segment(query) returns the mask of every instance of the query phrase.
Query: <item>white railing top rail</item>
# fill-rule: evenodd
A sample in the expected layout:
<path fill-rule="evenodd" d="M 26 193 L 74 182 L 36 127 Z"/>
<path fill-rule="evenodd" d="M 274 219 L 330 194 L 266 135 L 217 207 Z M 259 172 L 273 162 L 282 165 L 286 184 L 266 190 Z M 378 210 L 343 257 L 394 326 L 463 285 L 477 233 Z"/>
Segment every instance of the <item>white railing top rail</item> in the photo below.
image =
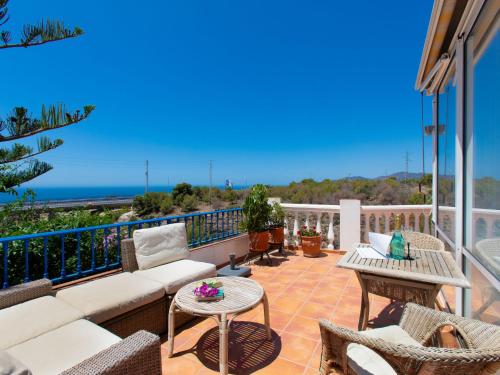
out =
<path fill-rule="evenodd" d="M 391 212 L 398 211 L 427 211 L 432 210 L 432 205 L 362 205 L 361 210 L 365 212 L 382 211 L 387 211 Z"/>
<path fill-rule="evenodd" d="M 291 211 L 304 212 L 340 212 L 340 205 L 313 204 L 303 204 L 285 203 L 281 203 L 282 207 Z"/>
<path fill-rule="evenodd" d="M 432 209 L 432 205 L 364 205 L 360 207 L 363 212 L 386 211 L 390 212 L 399 211 L 429 211 Z M 285 203 L 281 203 L 282 207 L 291 211 L 306 212 L 340 212 L 340 205 L 314 204 L 303 204 Z"/>

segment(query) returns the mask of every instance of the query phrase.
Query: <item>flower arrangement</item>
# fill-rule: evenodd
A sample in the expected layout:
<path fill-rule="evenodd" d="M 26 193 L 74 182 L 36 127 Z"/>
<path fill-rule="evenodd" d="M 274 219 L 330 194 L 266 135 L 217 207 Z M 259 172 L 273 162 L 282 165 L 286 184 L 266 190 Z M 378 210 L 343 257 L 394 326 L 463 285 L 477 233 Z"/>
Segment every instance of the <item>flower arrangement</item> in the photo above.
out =
<path fill-rule="evenodd" d="M 220 283 L 212 281 L 203 281 L 199 286 L 195 288 L 193 292 L 196 297 L 198 301 L 211 301 L 218 300 L 222 299 L 224 295 L 221 286 L 220 288 Z"/>
<path fill-rule="evenodd" d="M 306 226 L 302 226 L 304 227 L 297 233 L 302 237 L 311 237 L 320 236 L 320 233 L 316 232 L 316 230 L 311 228 L 307 228 Z"/>

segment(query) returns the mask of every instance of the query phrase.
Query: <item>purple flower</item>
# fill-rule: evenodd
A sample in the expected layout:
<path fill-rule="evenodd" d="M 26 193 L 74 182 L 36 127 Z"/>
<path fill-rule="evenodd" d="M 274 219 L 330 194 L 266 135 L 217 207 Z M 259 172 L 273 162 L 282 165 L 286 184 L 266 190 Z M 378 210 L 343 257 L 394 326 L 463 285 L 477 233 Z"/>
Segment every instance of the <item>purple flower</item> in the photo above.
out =
<path fill-rule="evenodd" d="M 219 291 L 218 288 L 214 288 L 210 287 L 207 283 L 203 282 L 201 286 L 195 288 L 194 292 L 195 296 L 208 297 L 212 297 L 217 295 Z"/>

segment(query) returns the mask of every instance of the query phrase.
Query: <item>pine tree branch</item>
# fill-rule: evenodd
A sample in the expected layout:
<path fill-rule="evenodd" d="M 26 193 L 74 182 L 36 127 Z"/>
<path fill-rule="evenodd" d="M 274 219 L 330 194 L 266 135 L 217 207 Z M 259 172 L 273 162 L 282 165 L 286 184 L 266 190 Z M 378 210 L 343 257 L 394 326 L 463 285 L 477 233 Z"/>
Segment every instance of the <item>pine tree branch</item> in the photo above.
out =
<path fill-rule="evenodd" d="M 83 106 L 83 114 L 78 109 L 72 113 L 67 111 L 63 105 L 58 106 L 42 107 L 40 119 L 34 119 L 30 117 L 26 108 L 20 107 L 16 107 L 11 114 L 6 120 L 0 120 L 0 132 L 6 130 L 8 135 L 0 135 L 0 142 L 10 141 L 35 135 L 45 131 L 57 129 L 78 123 L 86 119 L 96 107 L 92 105 Z"/>
<path fill-rule="evenodd" d="M 78 27 L 71 29 L 66 28 L 62 22 L 58 21 L 53 21 L 49 20 L 43 21 L 36 25 L 25 25 L 23 28 L 21 37 L 19 43 L 10 43 L 10 32 L 6 31 L 2 31 L 0 34 L 0 39 L 3 45 L 0 45 L 0 49 L 13 48 L 25 48 L 71 38 L 75 38 L 84 34 L 82 29 Z M 2 11 L 0 7 L 0 12 Z"/>
<path fill-rule="evenodd" d="M 23 170 L 17 171 L 7 168 L 0 168 L 0 192 L 10 192 L 13 187 L 18 186 L 23 183 L 30 181 L 50 171 L 53 167 L 49 164 L 35 159 L 29 162 L 27 167 Z"/>
<path fill-rule="evenodd" d="M 18 143 L 14 144 L 11 148 L 0 148 L 0 164 L 14 163 L 20 161 L 31 158 L 53 149 L 57 148 L 63 144 L 63 139 L 57 139 L 52 141 L 47 137 L 41 137 L 37 142 L 38 146 L 38 150 L 34 153 L 32 148 Z"/>

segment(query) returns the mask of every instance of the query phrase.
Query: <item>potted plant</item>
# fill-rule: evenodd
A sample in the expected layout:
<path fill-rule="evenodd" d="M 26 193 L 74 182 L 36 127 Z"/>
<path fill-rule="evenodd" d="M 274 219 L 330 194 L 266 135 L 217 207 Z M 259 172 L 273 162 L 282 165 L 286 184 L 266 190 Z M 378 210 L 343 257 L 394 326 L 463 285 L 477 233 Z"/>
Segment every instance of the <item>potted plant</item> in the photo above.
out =
<path fill-rule="evenodd" d="M 280 203 L 274 202 L 271 209 L 269 223 L 270 227 L 269 232 L 270 230 L 270 242 L 277 244 L 280 243 L 280 244 L 284 242 L 284 232 L 285 216 L 285 212 L 282 207 Z"/>
<path fill-rule="evenodd" d="M 262 252 L 268 250 L 269 232 L 269 220 L 271 208 L 267 200 L 268 198 L 267 188 L 263 185 L 259 184 L 252 187 L 250 193 L 246 198 L 242 207 L 243 215 L 242 228 L 248 232 L 251 251 Z"/>
<path fill-rule="evenodd" d="M 320 248 L 321 250 L 321 235 L 313 229 L 310 229 L 305 226 L 299 231 L 298 235 L 300 236 L 302 252 L 305 257 L 317 257 L 321 254 Z"/>

